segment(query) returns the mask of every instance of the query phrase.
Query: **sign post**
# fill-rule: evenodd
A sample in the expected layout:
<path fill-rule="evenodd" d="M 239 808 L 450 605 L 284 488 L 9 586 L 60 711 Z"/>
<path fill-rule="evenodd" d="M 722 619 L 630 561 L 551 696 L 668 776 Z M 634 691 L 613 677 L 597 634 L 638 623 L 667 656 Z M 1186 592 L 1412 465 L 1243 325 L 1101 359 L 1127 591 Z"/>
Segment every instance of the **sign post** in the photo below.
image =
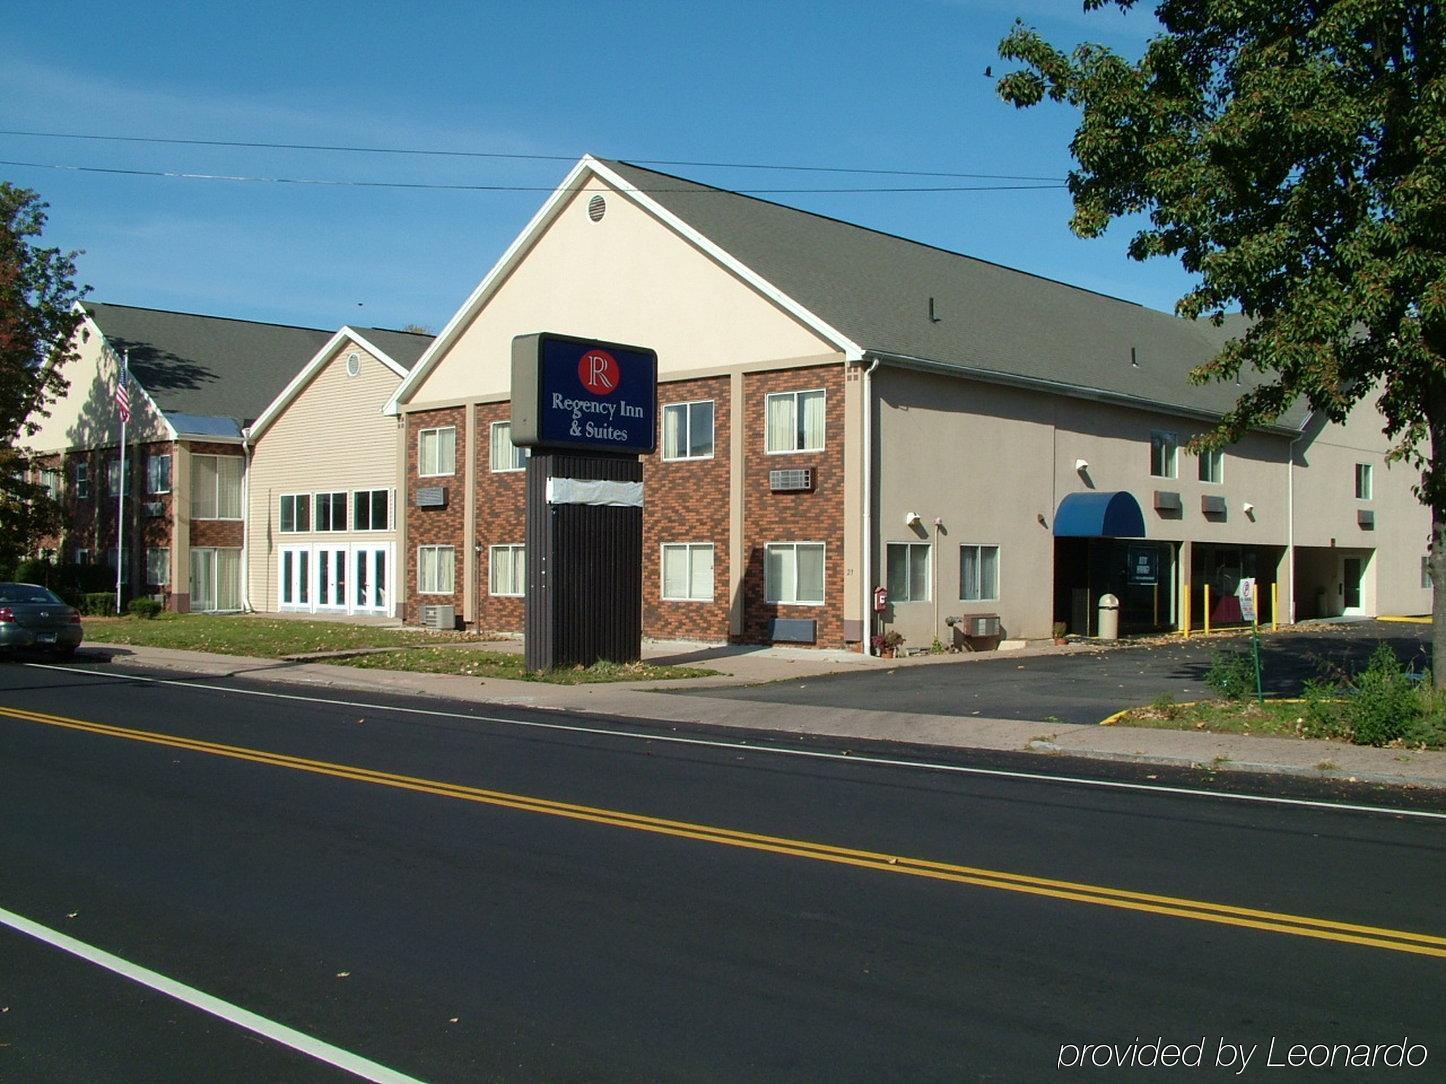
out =
<path fill-rule="evenodd" d="M 1258 616 L 1258 584 L 1255 578 L 1243 578 L 1240 582 L 1238 591 L 1243 618 L 1252 624 L 1252 651 L 1256 682 L 1257 700 L 1263 704 L 1263 689 Z"/>
<path fill-rule="evenodd" d="M 548 333 L 517 336 L 512 345 L 512 441 L 532 450 L 527 464 L 525 662 L 530 671 L 577 665 L 589 666 L 598 661 L 633 662 L 641 657 L 643 488 L 641 454 L 651 453 L 656 447 L 656 353 L 645 348 Z"/>

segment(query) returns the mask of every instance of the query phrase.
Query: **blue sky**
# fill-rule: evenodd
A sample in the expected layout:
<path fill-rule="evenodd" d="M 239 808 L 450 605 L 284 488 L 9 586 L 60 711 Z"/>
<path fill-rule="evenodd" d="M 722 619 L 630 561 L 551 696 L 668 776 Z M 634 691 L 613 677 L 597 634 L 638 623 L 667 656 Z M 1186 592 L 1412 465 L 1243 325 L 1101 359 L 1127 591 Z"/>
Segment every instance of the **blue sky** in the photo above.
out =
<path fill-rule="evenodd" d="M 874 2 L 365 3 L 112 3 L 12 4 L 1 7 L 0 128 L 14 131 L 468 151 L 562 157 L 526 160 L 205 147 L 0 135 L 0 161 L 0 178 L 38 190 L 51 206 L 46 243 L 84 250 L 79 273 L 99 300 L 331 328 L 342 324 L 441 327 L 582 153 L 624 158 L 1064 177 L 1075 116 L 1060 105 L 1019 112 L 999 101 L 985 66 L 1001 72 L 996 46 L 1018 16 L 1060 45 L 1099 40 L 1135 56 L 1157 27 L 1148 12 L 1080 12 L 1077 0 L 897 0 Z M 1068 234 L 1069 199 L 1062 190 L 862 193 L 774 192 L 767 198 L 1169 310 L 1190 283 L 1173 262 L 1132 263 L 1124 254 L 1127 228 L 1086 243 Z M 867 187 L 935 183 L 929 179 L 679 165 L 654 168 L 738 190 Z M 537 191 L 477 192 L 197 180 L 63 171 L 40 165 L 353 181 L 512 185 Z"/>

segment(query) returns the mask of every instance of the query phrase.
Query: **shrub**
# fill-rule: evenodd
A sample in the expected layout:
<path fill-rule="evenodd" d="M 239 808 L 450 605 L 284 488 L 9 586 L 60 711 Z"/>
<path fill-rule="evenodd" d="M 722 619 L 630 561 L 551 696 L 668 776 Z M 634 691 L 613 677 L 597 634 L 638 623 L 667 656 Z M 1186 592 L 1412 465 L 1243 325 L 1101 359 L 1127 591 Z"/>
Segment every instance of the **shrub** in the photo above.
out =
<path fill-rule="evenodd" d="M 1225 698 L 1231 700 L 1242 700 L 1254 695 L 1256 687 L 1254 662 L 1249 654 L 1216 649 L 1212 654 L 1210 666 L 1204 677 L 1205 683 Z"/>
<path fill-rule="evenodd" d="M 1405 673 L 1398 658 L 1389 644 L 1382 642 L 1376 647 L 1366 668 L 1354 677 L 1354 692 L 1348 702 L 1353 742 L 1357 744 L 1379 746 L 1401 739 L 1422 714 L 1422 704 L 1414 683 Z"/>
<path fill-rule="evenodd" d="M 115 596 L 113 592 L 87 592 L 80 595 L 79 599 L 74 604 L 82 614 L 94 616 L 112 616 L 116 614 L 115 601 Z"/>
<path fill-rule="evenodd" d="M 132 600 L 129 604 L 128 611 L 131 615 L 145 619 L 153 619 L 164 609 L 163 605 L 154 599 L 147 597 L 141 597 Z"/>

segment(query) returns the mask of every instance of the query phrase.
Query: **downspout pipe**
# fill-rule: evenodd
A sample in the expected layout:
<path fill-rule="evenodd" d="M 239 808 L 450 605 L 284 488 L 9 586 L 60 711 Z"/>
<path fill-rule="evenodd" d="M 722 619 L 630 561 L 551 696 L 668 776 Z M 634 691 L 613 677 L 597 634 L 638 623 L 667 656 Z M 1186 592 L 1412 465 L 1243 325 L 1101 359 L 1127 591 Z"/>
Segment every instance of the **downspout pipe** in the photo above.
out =
<path fill-rule="evenodd" d="M 872 534 L 873 474 L 872 470 L 873 452 L 872 418 L 873 414 L 873 394 L 872 375 L 883 359 L 875 354 L 864 372 L 862 384 L 863 413 L 863 442 L 862 565 L 861 585 L 863 592 L 863 607 L 862 611 L 864 628 L 862 639 L 863 655 L 873 656 L 872 638 L 873 620 L 873 543 Z"/>
<path fill-rule="evenodd" d="M 254 613 L 249 596 L 250 534 L 250 516 L 249 489 L 251 469 L 252 446 L 250 442 L 250 427 L 242 429 L 242 444 L 244 459 L 242 484 L 243 534 L 241 578 L 241 602 L 243 612 Z"/>

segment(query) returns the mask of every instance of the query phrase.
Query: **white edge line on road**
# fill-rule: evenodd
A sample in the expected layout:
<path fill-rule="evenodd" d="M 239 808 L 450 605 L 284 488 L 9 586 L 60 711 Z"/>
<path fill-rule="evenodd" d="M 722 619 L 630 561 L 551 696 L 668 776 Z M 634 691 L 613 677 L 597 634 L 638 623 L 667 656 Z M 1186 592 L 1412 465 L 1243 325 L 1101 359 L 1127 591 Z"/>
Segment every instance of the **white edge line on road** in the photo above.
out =
<path fill-rule="evenodd" d="M 791 748 L 706 738 L 633 732 L 619 729 L 519 719 L 338 699 L 92 670 L 79 667 L 27 662 L 31 668 L 67 671 L 99 678 L 115 678 L 146 683 L 334 706 L 388 711 L 416 715 L 617 738 L 678 744 L 814 759 L 916 769 L 939 772 L 1190 797 L 1198 797 L 1343 812 L 1354 812 L 1446 821 L 1446 813 L 1430 811 L 1251 794 L 977 767 L 920 760 Z M 542 707 L 523 710 L 554 710 Z"/>
<path fill-rule="evenodd" d="M 0 923 L 147 987 L 328 1064 L 378 1084 L 422 1084 L 415 1079 L 241 1008 L 4 909 L 0 907 Z"/>

